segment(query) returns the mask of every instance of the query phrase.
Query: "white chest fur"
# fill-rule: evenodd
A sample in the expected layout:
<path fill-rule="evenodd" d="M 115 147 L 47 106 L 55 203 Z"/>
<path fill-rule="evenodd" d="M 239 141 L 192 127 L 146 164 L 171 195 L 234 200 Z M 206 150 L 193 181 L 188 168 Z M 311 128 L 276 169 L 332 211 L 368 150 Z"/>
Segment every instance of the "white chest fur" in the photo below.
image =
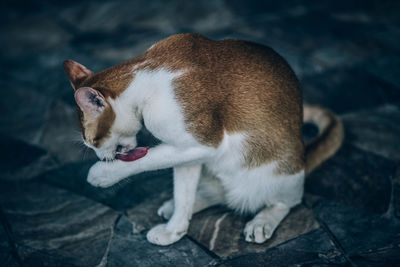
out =
<path fill-rule="evenodd" d="M 162 69 L 154 71 L 141 70 L 136 73 L 135 78 L 125 92 L 121 96 L 121 98 L 129 98 L 138 108 L 143 117 L 146 128 L 156 137 L 166 143 L 178 146 L 188 146 L 198 144 L 194 138 L 185 130 L 184 119 L 182 111 L 175 98 L 172 84 L 173 80 L 181 75 L 181 73 L 175 73 Z"/>

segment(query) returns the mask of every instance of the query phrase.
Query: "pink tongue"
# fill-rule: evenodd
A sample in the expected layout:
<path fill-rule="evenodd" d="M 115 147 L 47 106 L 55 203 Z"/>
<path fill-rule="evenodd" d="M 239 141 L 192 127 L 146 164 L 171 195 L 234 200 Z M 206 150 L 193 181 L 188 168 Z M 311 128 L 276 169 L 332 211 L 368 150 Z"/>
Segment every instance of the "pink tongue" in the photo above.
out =
<path fill-rule="evenodd" d="M 134 161 L 143 157 L 147 154 L 149 147 L 137 147 L 129 151 L 125 154 L 118 154 L 117 153 L 116 158 L 120 160 L 129 162 L 130 161 Z"/>

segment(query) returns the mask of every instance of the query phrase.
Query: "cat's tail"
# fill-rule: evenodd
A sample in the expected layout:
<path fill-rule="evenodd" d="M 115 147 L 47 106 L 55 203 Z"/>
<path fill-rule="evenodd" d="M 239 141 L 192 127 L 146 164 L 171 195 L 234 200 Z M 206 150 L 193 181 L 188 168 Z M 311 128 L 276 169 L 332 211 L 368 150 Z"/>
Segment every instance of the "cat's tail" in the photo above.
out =
<path fill-rule="evenodd" d="M 344 132 L 343 125 L 339 117 L 330 111 L 326 109 L 316 106 L 304 105 L 303 109 L 304 111 L 304 122 L 309 122 L 317 125 L 319 131 L 316 137 L 306 144 L 305 151 L 305 171 L 306 175 L 328 158 L 334 155 L 341 145 L 344 138 Z"/>

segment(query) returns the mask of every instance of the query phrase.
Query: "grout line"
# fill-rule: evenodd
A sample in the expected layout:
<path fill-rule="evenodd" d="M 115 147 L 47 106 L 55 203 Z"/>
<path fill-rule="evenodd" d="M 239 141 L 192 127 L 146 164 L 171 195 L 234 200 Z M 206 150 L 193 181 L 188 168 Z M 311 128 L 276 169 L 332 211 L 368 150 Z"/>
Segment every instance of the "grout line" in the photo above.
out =
<path fill-rule="evenodd" d="M 20 266 L 24 266 L 22 260 L 19 255 L 12 237 L 12 233 L 10 225 L 5 215 L 1 206 L 0 207 L 0 220 L 7 237 L 8 241 L 9 244 L 11 249 L 11 253 L 14 258 L 18 263 Z"/>
<path fill-rule="evenodd" d="M 220 261 L 218 260 L 222 260 L 221 259 L 217 254 L 210 250 L 202 244 L 195 239 L 188 235 L 186 235 L 187 238 L 203 250 L 203 251 L 214 259 Z"/>
<path fill-rule="evenodd" d="M 395 219 L 399 219 L 396 214 L 396 209 L 395 205 L 397 198 L 397 192 L 400 188 L 396 187 L 400 187 L 400 168 L 394 168 L 393 174 L 390 176 L 391 190 L 390 201 L 389 201 L 387 210 L 382 216 L 383 218 L 390 219 L 394 218 Z M 395 181 L 398 179 L 399 181 Z"/>
<path fill-rule="evenodd" d="M 118 215 L 113 224 L 110 228 L 110 235 L 109 240 L 107 244 L 107 246 L 102 258 L 98 264 L 95 266 L 99 267 L 103 267 L 107 266 L 108 262 L 108 258 L 111 245 L 112 241 L 113 238 L 115 233 L 115 229 L 118 223 L 122 216 L 121 214 L 119 215 Z"/>
<path fill-rule="evenodd" d="M 315 216 L 322 229 L 327 233 L 329 237 L 336 247 L 343 255 L 346 260 L 350 265 L 350 266 L 355 267 L 357 266 L 348 256 L 346 251 L 334 234 L 331 231 L 328 226 L 325 222 L 321 220 L 317 214 L 315 214 Z"/>

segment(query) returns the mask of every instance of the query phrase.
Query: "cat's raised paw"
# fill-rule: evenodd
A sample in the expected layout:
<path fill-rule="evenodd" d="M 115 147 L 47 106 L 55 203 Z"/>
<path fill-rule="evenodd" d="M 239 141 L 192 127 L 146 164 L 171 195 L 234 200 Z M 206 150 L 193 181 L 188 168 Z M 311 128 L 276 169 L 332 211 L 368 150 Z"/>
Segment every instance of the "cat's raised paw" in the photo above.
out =
<path fill-rule="evenodd" d="M 116 183 L 120 180 L 115 177 L 110 170 L 110 166 L 108 165 L 111 163 L 102 162 L 98 162 L 92 166 L 89 171 L 87 179 L 87 182 L 96 187 L 102 187 L 104 188 L 109 187 Z"/>
<path fill-rule="evenodd" d="M 244 231 L 245 239 L 248 242 L 263 243 L 272 236 L 273 232 L 273 227 L 267 222 L 269 221 L 253 219 L 255 220 L 253 220 L 248 222 L 245 227 Z"/>
<path fill-rule="evenodd" d="M 171 199 L 169 200 L 164 202 L 160 208 L 158 209 L 157 214 L 161 217 L 167 220 L 169 220 L 172 216 L 174 209 L 174 203 L 173 199 Z"/>
<path fill-rule="evenodd" d="M 158 245 L 164 246 L 169 245 L 177 241 L 183 237 L 186 233 L 185 231 L 181 232 L 174 232 L 167 229 L 167 224 L 159 224 L 151 229 L 147 234 L 147 240 L 151 243 Z"/>

